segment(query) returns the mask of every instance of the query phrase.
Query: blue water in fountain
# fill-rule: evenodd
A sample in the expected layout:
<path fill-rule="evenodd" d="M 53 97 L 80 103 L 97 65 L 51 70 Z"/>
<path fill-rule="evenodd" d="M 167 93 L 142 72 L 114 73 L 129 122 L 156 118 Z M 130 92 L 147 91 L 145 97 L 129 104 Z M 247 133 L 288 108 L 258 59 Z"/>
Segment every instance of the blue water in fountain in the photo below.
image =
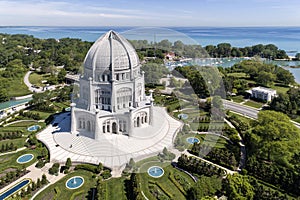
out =
<path fill-rule="evenodd" d="M 75 176 L 77 177 L 73 177 L 69 179 L 66 183 L 66 187 L 70 189 L 74 189 L 78 188 L 84 183 L 84 179 L 81 177 Z"/>
<path fill-rule="evenodd" d="M 31 181 L 27 179 L 25 180 L 24 180 L 13 187 L 4 193 L 0 195 L 0 200 L 2 200 L 8 197 L 20 189 L 26 185 Z"/>
<path fill-rule="evenodd" d="M 18 164 L 19 163 L 22 163 L 20 164 L 26 163 L 32 160 L 34 156 L 32 155 L 34 154 L 25 154 L 21 156 L 17 159 Z"/>
<path fill-rule="evenodd" d="M 164 173 L 164 171 L 161 167 L 157 166 L 153 166 L 148 169 L 148 174 L 152 177 L 157 178 L 161 177 Z"/>
<path fill-rule="evenodd" d="M 38 125 L 35 125 L 31 126 L 26 130 L 31 131 L 35 131 L 39 129 L 41 127 Z"/>
<path fill-rule="evenodd" d="M 198 143 L 201 141 L 197 138 L 195 137 L 190 137 L 186 139 L 187 142 L 191 144 Z"/>
<path fill-rule="evenodd" d="M 184 120 L 188 118 L 188 115 L 186 114 L 178 114 L 178 118 L 180 119 L 184 119 Z"/>

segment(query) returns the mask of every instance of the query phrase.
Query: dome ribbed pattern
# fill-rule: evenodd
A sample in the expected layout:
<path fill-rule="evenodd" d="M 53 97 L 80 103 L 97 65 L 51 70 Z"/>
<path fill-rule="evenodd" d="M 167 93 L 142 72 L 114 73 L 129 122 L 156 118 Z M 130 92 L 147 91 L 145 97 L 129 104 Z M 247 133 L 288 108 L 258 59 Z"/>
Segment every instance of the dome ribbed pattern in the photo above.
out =
<path fill-rule="evenodd" d="M 109 31 L 104 35 L 97 40 L 92 46 L 86 56 L 84 63 L 85 68 L 93 70 L 102 71 L 110 69 L 110 64 L 116 71 L 120 70 L 124 70 L 137 67 L 139 64 L 139 60 L 135 50 L 129 42 L 125 38 L 118 34 L 113 31 Z"/>

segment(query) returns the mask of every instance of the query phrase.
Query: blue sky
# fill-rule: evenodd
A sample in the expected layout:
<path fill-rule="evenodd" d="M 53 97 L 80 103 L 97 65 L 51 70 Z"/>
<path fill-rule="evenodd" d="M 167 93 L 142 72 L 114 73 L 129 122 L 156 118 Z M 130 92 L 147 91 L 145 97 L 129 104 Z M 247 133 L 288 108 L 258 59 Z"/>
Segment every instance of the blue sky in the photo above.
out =
<path fill-rule="evenodd" d="M 97 0 L 99 1 L 86 0 L 0 0 L 0 26 L 6 26 L 15 25 L 24 26 L 28 25 L 47 26 L 300 26 L 300 13 L 298 10 L 300 7 L 300 0 L 294 0 L 285 1 L 279 0 Z"/>

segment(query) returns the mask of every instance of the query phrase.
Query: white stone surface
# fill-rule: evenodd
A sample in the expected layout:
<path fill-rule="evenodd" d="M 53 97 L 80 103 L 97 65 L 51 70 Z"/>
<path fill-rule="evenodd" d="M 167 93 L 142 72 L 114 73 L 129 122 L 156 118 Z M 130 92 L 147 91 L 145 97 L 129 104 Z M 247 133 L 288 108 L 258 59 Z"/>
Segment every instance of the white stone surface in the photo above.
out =
<path fill-rule="evenodd" d="M 152 156 L 162 151 L 164 147 L 170 148 L 173 144 L 173 140 L 177 131 L 181 127 L 182 123 L 174 119 L 168 115 L 164 108 L 158 107 L 154 107 L 154 119 L 156 123 L 156 126 L 149 126 L 134 130 L 134 135 L 130 137 L 123 135 L 119 135 L 108 133 L 101 136 L 100 140 L 96 140 L 83 136 L 78 136 L 69 132 L 70 126 L 70 118 L 69 113 L 63 113 L 57 116 L 52 124 L 58 123 L 57 126 L 50 125 L 38 134 L 37 138 L 45 144 L 50 151 L 50 160 L 53 162 L 59 162 L 64 163 L 69 156 L 73 162 L 83 162 L 97 164 L 101 162 L 106 166 L 112 168 L 119 168 L 123 166 L 128 162 L 130 158 L 137 160 L 143 159 L 149 156 Z"/>

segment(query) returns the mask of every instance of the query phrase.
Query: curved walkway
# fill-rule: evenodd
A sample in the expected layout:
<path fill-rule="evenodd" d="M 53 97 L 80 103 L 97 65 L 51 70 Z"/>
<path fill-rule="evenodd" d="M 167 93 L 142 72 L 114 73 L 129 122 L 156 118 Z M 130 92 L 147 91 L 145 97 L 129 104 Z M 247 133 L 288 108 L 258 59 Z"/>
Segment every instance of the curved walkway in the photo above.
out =
<path fill-rule="evenodd" d="M 38 122 L 38 120 L 19 120 L 17 121 L 11 122 L 4 125 L 3 126 L 5 127 L 16 123 L 23 122 Z"/>
<path fill-rule="evenodd" d="M 29 80 L 29 77 L 32 72 L 33 71 L 28 71 L 25 75 L 23 80 L 25 84 L 32 93 L 34 91 L 34 87 L 33 89 L 32 85 Z"/>
<path fill-rule="evenodd" d="M 34 86 L 30 83 L 29 78 L 29 77 L 32 72 L 33 71 L 28 71 L 25 75 L 23 80 L 25 84 L 31 92 L 39 93 L 44 91 L 40 90 L 42 89 L 38 89 L 31 86 Z"/>

